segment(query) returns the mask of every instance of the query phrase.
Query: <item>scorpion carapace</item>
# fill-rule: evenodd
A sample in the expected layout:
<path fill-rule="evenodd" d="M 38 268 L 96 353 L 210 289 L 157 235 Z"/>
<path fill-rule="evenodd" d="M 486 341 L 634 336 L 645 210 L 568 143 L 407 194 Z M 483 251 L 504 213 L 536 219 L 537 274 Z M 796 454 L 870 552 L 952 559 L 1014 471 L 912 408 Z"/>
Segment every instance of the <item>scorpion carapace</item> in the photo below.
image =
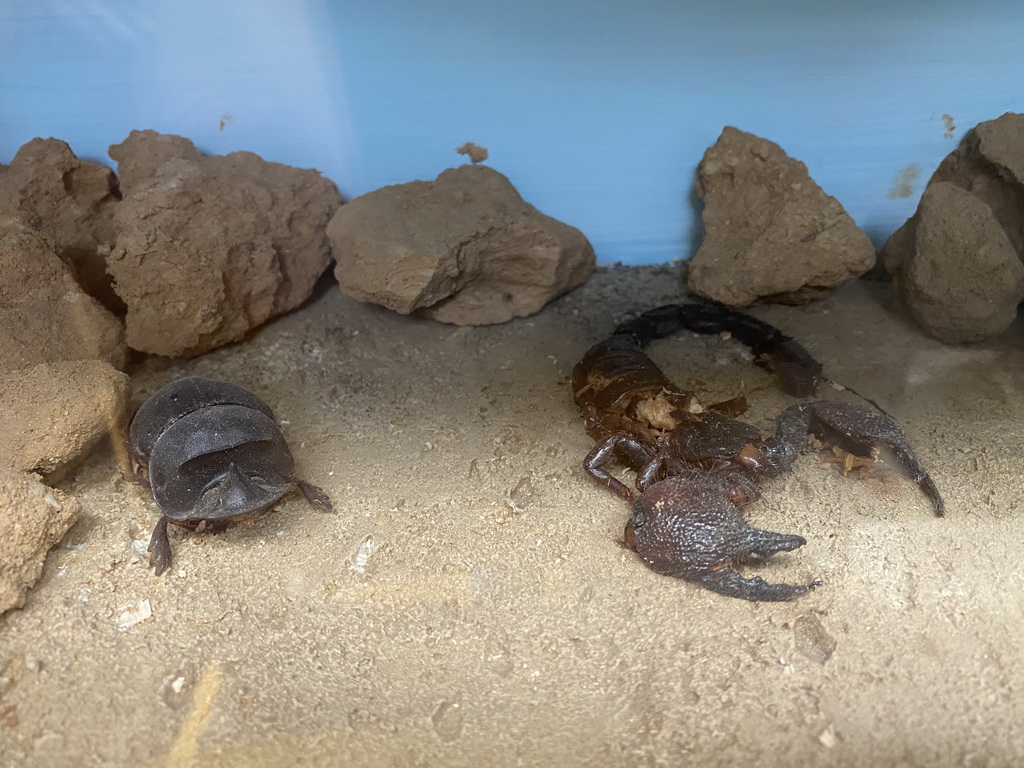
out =
<path fill-rule="evenodd" d="M 894 456 L 932 501 L 939 516 L 945 508 L 937 487 L 913 451 L 902 429 L 886 414 L 859 404 L 822 400 L 792 404 L 777 417 L 774 434 L 765 440 L 756 428 L 731 417 L 743 408 L 732 401 L 703 408 L 692 393 L 678 389 L 642 349 L 651 341 L 682 329 L 707 334 L 727 332 L 754 351 L 756 362 L 775 373 L 784 392 L 801 397 L 812 396 L 823 379 L 821 366 L 799 343 L 764 322 L 717 304 L 674 304 L 653 309 L 619 326 L 611 337 L 591 348 L 572 372 L 573 397 L 583 413 L 587 433 L 597 442 L 583 463 L 590 475 L 633 505 L 624 540 L 654 571 L 698 582 L 718 593 L 754 601 L 790 600 L 821 584 L 817 579 L 805 585 L 769 584 L 759 577 L 744 579 L 733 566 L 749 556 L 765 557 L 806 544 L 804 537 L 749 528 L 739 508 L 760 497 L 759 482 L 789 470 L 809 433 L 852 454 L 875 458 L 884 450 Z M 614 459 L 636 471 L 637 494 L 607 471 Z"/>

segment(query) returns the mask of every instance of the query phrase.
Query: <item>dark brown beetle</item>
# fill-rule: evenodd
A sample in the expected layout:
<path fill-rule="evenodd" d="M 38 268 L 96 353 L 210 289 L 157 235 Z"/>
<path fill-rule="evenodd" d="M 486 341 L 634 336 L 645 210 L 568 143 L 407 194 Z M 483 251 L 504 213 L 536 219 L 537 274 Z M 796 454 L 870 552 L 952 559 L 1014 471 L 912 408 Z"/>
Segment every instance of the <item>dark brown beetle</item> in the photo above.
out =
<path fill-rule="evenodd" d="M 131 453 L 141 472 L 147 473 L 153 496 L 163 515 L 153 532 L 149 549 L 158 576 L 170 566 L 172 557 L 167 531 L 168 522 L 197 531 L 222 530 L 232 521 L 264 511 L 297 487 L 311 503 L 330 512 L 332 505 L 324 490 L 296 478 L 293 457 L 270 408 L 253 393 L 227 382 L 195 377 L 171 382 L 148 399 L 137 412 L 130 427 Z"/>

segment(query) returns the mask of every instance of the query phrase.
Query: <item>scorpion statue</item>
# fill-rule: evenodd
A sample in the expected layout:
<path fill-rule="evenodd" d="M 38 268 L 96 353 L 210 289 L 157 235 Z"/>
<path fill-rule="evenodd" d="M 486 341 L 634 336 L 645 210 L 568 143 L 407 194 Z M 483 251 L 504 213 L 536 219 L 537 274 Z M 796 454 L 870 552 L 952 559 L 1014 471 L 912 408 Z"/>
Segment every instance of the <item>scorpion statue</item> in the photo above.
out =
<path fill-rule="evenodd" d="M 666 304 L 619 326 L 609 338 L 591 348 L 574 368 L 571 381 L 575 401 L 583 413 L 586 431 L 596 442 L 583 464 L 591 476 L 633 505 L 625 531 L 625 541 L 649 567 L 660 573 L 698 582 L 716 593 L 753 601 L 781 601 L 793 599 L 820 585 L 819 579 L 804 585 L 771 584 L 759 577 L 745 579 L 733 566 L 751 556 L 764 558 L 805 545 L 804 537 L 748 527 L 739 508 L 759 498 L 759 482 L 790 470 L 808 433 L 853 455 L 879 458 L 885 451 L 900 463 L 931 500 L 938 515 L 944 514 L 944 502 L 935 484 L 914 453 L 902 429 L 888 414 L 858 404 L 821 400 L 794 404 L 778 415 L 774 434 L 765 440 L 756 428 L 733 418 L 746 407 L 742 397 L 702 409 L 692 392 L 680 391 L 642 350 L 648 343 L 682 329 L 704 334 L 727 333 L 751 349 L 757 363 L 773 372 L 784 392 L 799 397 L 811 397 L 824 379 L 821 365 L 797 342 L 766 323 L 718 304 Z M 635 485 L 639 496 L 607 470 L 614 460 L 636 471 Z"/>

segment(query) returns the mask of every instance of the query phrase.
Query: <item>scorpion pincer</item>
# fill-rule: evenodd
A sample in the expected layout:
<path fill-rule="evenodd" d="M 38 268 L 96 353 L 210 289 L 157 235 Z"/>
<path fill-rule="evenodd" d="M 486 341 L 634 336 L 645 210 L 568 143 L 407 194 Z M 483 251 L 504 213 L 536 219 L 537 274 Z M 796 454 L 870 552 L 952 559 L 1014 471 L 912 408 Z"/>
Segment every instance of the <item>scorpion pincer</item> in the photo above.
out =
<path fill-rule="evenodd" d="M 751 349 L 758 364 L 772 370 L 785 393 L 800 397 L 812 396 L 823 379 L 821 365 L 798 343 L 762 321 L 716 304 L 673 304 L 653 309 L 619 326 L 611 337 L 591 348 L 572 371 L 573 397 L 582 411 L 587 433 L 597 442 L 583 462 L 589 475 L 632 504 L 632 512 L 625 529 L 625 542 L 656 572 L 698 582 L 716 593 L 754 601 L 789 601 L 821 584 L 818 579 L 803 585 L 771 584 L 758 577 L 746 579 L 733 566 L 752 555 L 763 558 L 802 546 L 807 541 L 799 535 L 769 532 L 748 526 L 739 508 L 760 497 L 759 482 L 790 470 L 808 433 L 855 455 L 877 458 L 883 450 L 894 456 L 932 501 L 938 515 L 944 514 L 944 502 L 935 484 L 915 454 L 900 426 L 886 414 L 859 404 L 823 400 L 796 403 L 777 417 L 774 434 L 765 440 L 756 428 L 730 417 L 738 411 L 736 400 L 701 409 L 692 392 L 681 391 L 642 350 L 653 340 L 682 329 L 705 334 L 727 332 Z M 614 459 L 635 471 L 638 495 L 607 471 Z"/>

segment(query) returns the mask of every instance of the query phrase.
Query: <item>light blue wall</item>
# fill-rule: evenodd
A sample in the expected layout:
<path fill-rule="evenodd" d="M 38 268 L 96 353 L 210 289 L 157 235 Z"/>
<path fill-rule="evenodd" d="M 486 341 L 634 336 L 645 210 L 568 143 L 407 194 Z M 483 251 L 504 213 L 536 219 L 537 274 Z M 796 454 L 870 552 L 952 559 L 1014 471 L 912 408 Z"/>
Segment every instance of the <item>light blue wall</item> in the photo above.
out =
<path fill-rule="evenodd" d="M 207 153 L 252 150 L 268 159 L 322 170 L 350 197 L 387 184 L 429 177 L 463 160 L 452 150 L 467 140 L 489 147 L 492 166 L 508 175 L 528 201 L 585 231 L 603 261 L 658 262 L 691 255 L 699 225 L 690 191 L 696 163 L 726 123 L 771 139 L 808 165 L 812 175 L 879 243 L 912 213 L 926 177 L 972 125 L 1008 111 L 1024 111 L 1024 3 L 1017 0 L 845 0 L 521 0 L 499 3 L 464 0 L 250 0 L 246 1 L 5 0 L 0 6 L 0 162 L 8 162 L 21 144 L 36 135 L 62 137 L 79 155 L 109 163 L 105 148 L 139 127 L 186 135 Z M 920 171 L 909 197 L 892 197 L 899 175 L 912 165 Z M 951 116 L 956 127 L 950 136 L 943 115 Z"/>

